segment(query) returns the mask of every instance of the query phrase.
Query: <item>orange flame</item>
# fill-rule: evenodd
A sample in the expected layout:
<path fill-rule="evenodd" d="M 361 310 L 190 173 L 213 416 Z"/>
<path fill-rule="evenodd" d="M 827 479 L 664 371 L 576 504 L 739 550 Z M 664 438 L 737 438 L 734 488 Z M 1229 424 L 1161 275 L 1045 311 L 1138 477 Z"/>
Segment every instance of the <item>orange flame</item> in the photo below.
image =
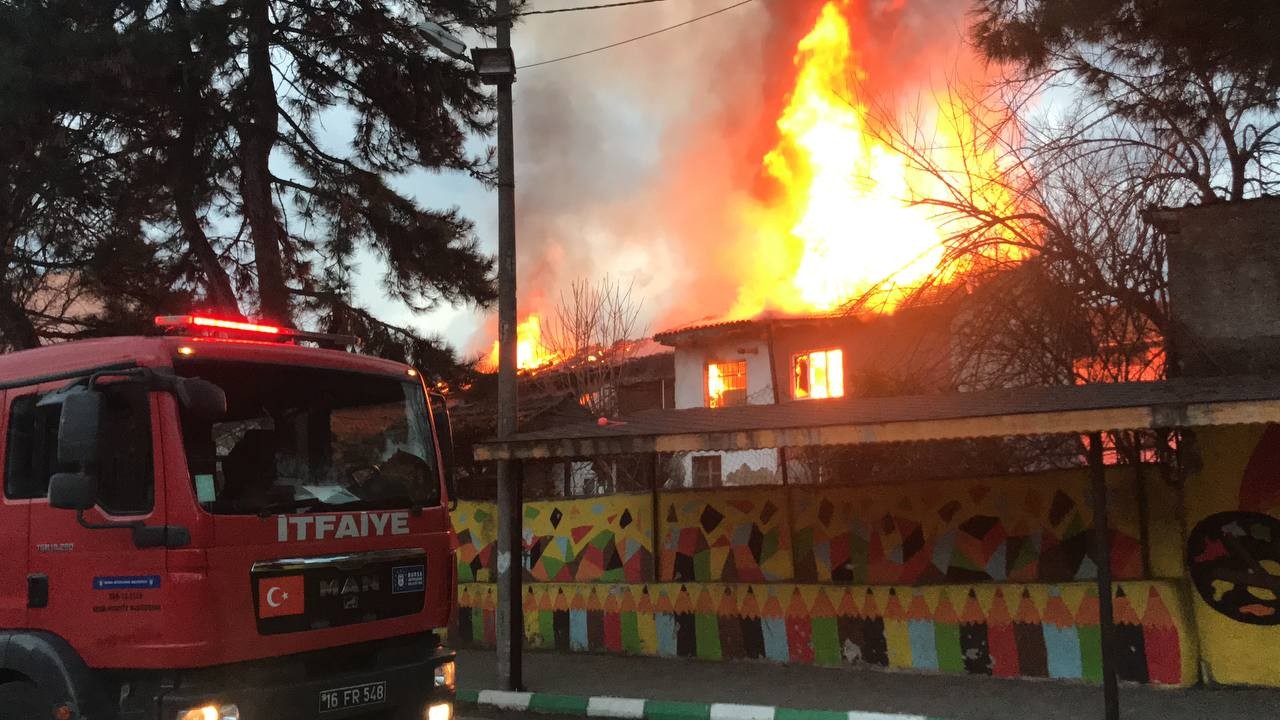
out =
<path fill-rule="evenodd" d="M 537 371 L 560 361 L 558 355 L 544 344 L 541 319 L 537 313 L 528 315 L 517 327 L 517 368 L 522 371 Z M 497 370 L 499 362 L 499 344 L 496 340 L 489 355 L 486 371 L 493 372 Z"/>
<path fill-rule="evenodd" d="M 707 368 L 707 381 L 708 407 L 714 408 L 722 406 L 727 387 L 722 374 L 720 368 L 717 364 L 711 363 Z"/>
<path fill-rule="evenodd" d="M 938 180 L 910 166 L 906 158 L 877 139 L 864 103 L 844 90 L 868 80 L 850 40 L 850 27 L 838 0 L 826 2 L 812 31 L 800 41 L 794 60 L 797 67 L 796 82 L 777 124 L 779 140 L 763 159 L 764 170 L 783 189 L 780 199 L 767 205 L 747 208 L 747 221 L 756 234 L 756 261 L 746 271 L 731 317 L 752 317 L 769 307 L 791 313 L 832 311 L 854 299 L 867 298 L 869 304 L 891 313 L 910 289 L 933 275 L 947 283 L 956 270 L 939 272 L 948 235 L 929 208 L 911 203 L 937 186 Z M 946 102 L 938 102 L 935 130 L 943 153 L 975 148 L 973 121 Z M 995 157 L 979 157 L 973 177 L 996 177 L 1000 173 Z M 992 202 L 1009 202 L 1008 193 L 998 193 Z M 960 158 L 941 158 L 940 167 Z"/>

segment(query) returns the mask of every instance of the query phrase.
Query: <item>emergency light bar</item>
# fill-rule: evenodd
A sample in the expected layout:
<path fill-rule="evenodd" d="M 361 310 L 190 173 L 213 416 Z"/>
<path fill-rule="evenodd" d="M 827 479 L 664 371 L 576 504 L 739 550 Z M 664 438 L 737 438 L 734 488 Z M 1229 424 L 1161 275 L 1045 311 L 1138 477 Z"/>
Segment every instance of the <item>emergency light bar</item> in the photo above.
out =
<path fill-rule="evenodd" d="M 211 334 L 233 334 L 239 336 L 258 336 L 264 339 L 277 339 L 283 341 L 297 340 L 312 341 L 326 347 L 355 345 L 358 339 L 354 336 L 312 332 L 272 325 L 234 320 L 229 320 L 197 315 L 172 315 L 170 316 L 155 316 L 154 321 L 156 327 L 168 331 L 194 331 L 203 330 Z"/>

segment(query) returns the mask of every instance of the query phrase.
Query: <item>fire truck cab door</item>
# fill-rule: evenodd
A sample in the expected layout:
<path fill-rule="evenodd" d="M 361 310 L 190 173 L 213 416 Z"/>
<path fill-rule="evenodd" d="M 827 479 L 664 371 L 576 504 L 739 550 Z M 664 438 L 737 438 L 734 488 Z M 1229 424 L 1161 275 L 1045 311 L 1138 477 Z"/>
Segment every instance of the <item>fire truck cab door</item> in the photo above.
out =
<path fill-rule="evenodd" d="M 11 468 L 10 454 L 20 450 L 25 438 L 15 431 L 8 409 L 8 403 L 12 396 L 8 391 L 0 391 L 0 414 L 3 418 L 0 424 L 5 452 L 5 484 L 3 496 L 0 500 L 0 583 L 0 628 L 24 627 L 27 623 L 29 542 L 29 521 L 30 501 L 21 497 L 20 486 Z"/>
<path fill-rule="evenodd" d="M 29 610 L 29 625 L 54 632 L 65 638 L 78 638 L 97 647 L 81 649 L 88 655 L 134 644 L 141 638 L 162 638 L 166 552 L 163 547 L 138 547 L 127 524 L 140 521 L 149 526 L 165 525 L 166 516 L 162 482 L 158 478 L 161 438 L 159 416 L 161 396 L 135 384 L 121 383 L 103 387 L 106 405 L 100 431 L 97 477 L 96 506 L 83 512 L 86 525 L 116 525 L 108 528 L 83 527 L 74 510 L 51 507 L 47 499 L 48 473 L 74 470 L 66 467 L 52 467 L 57 464 L 56 442 L 61 409 L 51 395 L 36 403 L 34 422 L 49 438 L 43 467 L 45 496 L 31 501 L 31 545 L 33 549 L 29 572 L 48 578 L 46 606 Z"/>

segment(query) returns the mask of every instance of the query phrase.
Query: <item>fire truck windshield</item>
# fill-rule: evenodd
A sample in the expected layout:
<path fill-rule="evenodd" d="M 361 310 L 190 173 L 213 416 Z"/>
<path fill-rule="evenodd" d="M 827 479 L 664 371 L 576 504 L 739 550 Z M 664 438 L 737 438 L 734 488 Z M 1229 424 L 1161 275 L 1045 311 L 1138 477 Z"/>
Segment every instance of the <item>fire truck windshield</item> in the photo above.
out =
<path fill-rule="evenodd" d="M 183 414 L 184 446 L 198 501 L 210 513 L 263 515 L 338 509 L 350 510 L 425 507 L 440 503 L 439 475 L 424 391 L 416 380 L 322 369 L 243 362 L 184 360 L 175 363 L 179 375 L 208 379 L 225 390 L 229 406 L 226 416 L 212 421 Z"/>

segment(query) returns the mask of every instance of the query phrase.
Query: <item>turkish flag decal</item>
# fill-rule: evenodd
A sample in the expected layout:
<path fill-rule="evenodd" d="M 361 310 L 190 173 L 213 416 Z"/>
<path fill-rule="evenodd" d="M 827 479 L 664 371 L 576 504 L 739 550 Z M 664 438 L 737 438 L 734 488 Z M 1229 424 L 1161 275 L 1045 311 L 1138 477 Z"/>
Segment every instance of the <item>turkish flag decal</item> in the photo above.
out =
<path fill-rule="evenodd" d="M 259 618 L 268 618 L 303 614 L 305 610 L 304 587 L 304 577 L 299 575 L 264 579 L 258 579 Z"/>

